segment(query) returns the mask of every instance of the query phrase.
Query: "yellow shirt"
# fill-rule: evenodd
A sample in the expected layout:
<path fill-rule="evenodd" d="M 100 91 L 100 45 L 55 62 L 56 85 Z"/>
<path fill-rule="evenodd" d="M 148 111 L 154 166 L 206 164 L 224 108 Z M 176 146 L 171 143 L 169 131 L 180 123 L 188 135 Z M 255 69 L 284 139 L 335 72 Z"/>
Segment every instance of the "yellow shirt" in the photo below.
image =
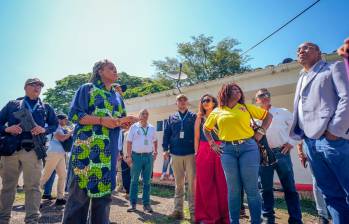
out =
<path fill-rule="evenodd" d="M 242 104 L 237 103 L 232 109 L 226 106 L 216 108 L 211 112 L 204 125 L 207 130 L 213 130 L 216 124 L 218 127 L 218 136 L 220 140 L 225 141 L 231 141 L 251 138 L 254 134 L 250 121 L 251 121 L 251 117 L 249 111 L 254 119 L 262 120 L 267 116 L 267 111 L 263 109 L 252 104 L 246 104 L 248 111 L 246 109 Z"/>

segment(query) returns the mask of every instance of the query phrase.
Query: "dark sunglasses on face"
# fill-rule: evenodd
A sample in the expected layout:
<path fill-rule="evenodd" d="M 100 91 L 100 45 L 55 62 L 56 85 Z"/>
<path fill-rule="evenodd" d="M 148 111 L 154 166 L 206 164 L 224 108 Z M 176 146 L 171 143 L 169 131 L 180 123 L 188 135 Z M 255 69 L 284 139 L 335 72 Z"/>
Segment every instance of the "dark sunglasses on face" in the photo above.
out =
<path fill-rule="evenodd" d="M 204 99 L 200 102 L 204 103 L 208 103 L 212 102 L 212 100 L 208 98 Z"/>
<path fill-rule="evenodd" d="M 262 93 L 258 95 L 257 94 L 257 98 L 270 98 L 271 94 L 270 96 L 270 93 Z"/>

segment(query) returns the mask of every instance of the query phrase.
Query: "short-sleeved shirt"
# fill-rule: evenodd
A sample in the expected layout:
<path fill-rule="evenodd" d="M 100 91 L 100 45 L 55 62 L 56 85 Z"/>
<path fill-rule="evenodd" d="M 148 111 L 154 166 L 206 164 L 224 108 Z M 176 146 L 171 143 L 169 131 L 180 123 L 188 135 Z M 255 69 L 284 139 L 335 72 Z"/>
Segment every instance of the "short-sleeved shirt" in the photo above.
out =
<path fill-rule="evenodd" d="M 130 130 L 128 134 L 127 139 L 128 142 L 132 142 L 132 151 L 138 153 L 149 153 L 153 151 L 153 143 L 158 140 L 157 139 L 155 127 L 150 124 L 147 124 L 147 127 L 143 128 L 140 123 L 141 122 L 137 122 L 130 127 Z"/>
<path fill-rule="evenodd" d="M 220 140 L 225 141 L 231 141 L 251 138 L 255 134 L 251 126 L 251 114 L 254 119 L 262 120 L 267 116 L 267 111 L 252 104 L 246 104 L 245 103 L 246 107 L 238 102 L 232 109 L 226 106 L 215 108 L 211 113 L 205 122 L 204 127 L 208 130 L 213 130 L 216 124 L 218 127 L 218 136 Z"/>
<path fill-rule="evenodd" d="M 65 134 L 63 128 L 59 125 L 57 129 L 52 135 L 50 138 L 51 139 L 49 143 L 47 153 L 65 153 L 65 151 L 60 141 L 56 139 L 57 138 L 53 135 L 57 134 L 57 133 L 62 135 Z"/>
<path fill-rule="evenodd" d="M 116 167 L 115 167 L 118 148 L 118 139 L 120 131 L 119 127 L 113 129 L 109 129 L 100 125 L 81 125 L 78 121 L 86 115 L 91 115 L 99 117 L 122 117 L 126 115 L 124 104 L 121 97 L 112 88 L 109 92 L 100 80 L 95 83 L 88 83 L 81 86 L 76 93 L 72 102 L 71 109 L 69 116 L 70 120 L 76 124 L 74 131 L 74 142 L 72 150 L 72 168 L 77 179 L 80 189 L 86 189 L 89 197 L 96 198 L 111 194 L 112 190 L 115 186 Z"/>

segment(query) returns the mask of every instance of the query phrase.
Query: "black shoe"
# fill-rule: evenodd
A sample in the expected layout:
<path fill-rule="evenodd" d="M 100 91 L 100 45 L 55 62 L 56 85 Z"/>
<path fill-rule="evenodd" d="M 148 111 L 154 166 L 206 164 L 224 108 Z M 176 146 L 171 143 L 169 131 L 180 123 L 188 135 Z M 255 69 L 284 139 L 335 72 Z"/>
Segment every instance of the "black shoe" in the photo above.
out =
<path fill-rule="evenodd" d="M 321 224 L 329 224 L 330 223 L 329 220 L 324 217 L 320 216 L 318 220 L 318 223 Z"/>
<path fill-rule="evenodd" d="M 52 195 L 44 195 L 43 194 L 42 199 L 49 200 L 53 200 L 57 198 L 50 196 Z"/>
<path fill-rule="evenodd" d="M 131 205 L 131 206 L 128 210 L 127 208 L 127 212 L 135 212 L 136 210 L 136 205 Z"/>
<path fill-rule="evenodd" d="M 153 212 L 153 210 L 150 205 L 144 205 L 143 208 L 144 212 L 151 213 Z"/>
<path fill-rule="evenodd" d="M 66 200 L 64 199 L 57 199 L 55 203 L 56 207 L 57 206 L 65 205 L 66 204 Z"/>

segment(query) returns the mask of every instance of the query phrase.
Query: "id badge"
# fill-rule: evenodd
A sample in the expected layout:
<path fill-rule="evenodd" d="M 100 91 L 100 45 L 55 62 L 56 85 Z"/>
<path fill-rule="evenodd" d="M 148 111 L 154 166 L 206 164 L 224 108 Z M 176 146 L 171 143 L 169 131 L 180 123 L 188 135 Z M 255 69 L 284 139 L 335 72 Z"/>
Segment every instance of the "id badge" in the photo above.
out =
<path fill-rule="evenodd" d="M 178 138 L 183 139 L 184 137 L 184 131 L 180 131 L 180 137 Z"/>
<path fill-rule="evenodd" d="M 145 139 L 144 141 L 144 145 L 148 145 L 149 144 L 148 139 Z"/>

